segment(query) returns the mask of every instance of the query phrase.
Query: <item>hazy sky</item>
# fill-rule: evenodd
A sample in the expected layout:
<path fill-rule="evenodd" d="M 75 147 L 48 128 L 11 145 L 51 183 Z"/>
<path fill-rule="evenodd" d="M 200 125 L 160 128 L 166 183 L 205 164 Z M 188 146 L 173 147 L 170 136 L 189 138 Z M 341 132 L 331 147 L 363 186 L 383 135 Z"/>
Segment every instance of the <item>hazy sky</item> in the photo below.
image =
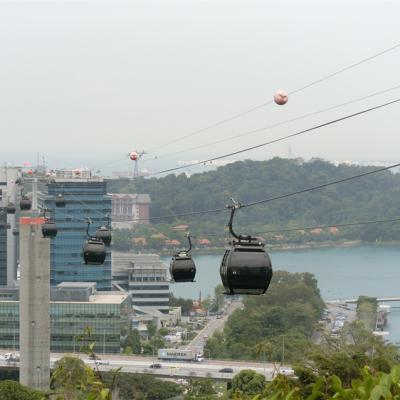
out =
<path fill-rule="evenodd" d="M 123 155 L 134 149 L 148 149 L 270 100 L 277 89 L 293 90 L 400 42 L 400 2 L 298 1 L 214 1 L 187 1 L 177 2 L 162 1 L 100 2 L 0 2 L 0 130 L 1 134 L 0 161 L 18 162 L 35 161 L 37 151 L 43 153 L 52 166 L 101 166 L 113 160 L 122 160 L 109 167 L 120 170 L 128 169 L 131 165 Z M 162 159 L 162 154 L 210 142 L 338 104 L 400 84 L 400 48 L 292 96 L 286 106 L 269 105 L 232 122 L 155 151 L 141 164 L 152 170 L 165 166 L 174 166 L 178 160 L 209 157 L 285 135 L 331 119 L 400 97 L 400 89 L 359 103 L 270 130 L 192 152 Z M 294 155 L 307 158 L 316 156 L 334 160 L 400 160 L 400 103 L 389 107 L 294 139 L 243 155 L 239 158 L 269 158 L 276 155 L 287 156 L 289 142 Z"/>

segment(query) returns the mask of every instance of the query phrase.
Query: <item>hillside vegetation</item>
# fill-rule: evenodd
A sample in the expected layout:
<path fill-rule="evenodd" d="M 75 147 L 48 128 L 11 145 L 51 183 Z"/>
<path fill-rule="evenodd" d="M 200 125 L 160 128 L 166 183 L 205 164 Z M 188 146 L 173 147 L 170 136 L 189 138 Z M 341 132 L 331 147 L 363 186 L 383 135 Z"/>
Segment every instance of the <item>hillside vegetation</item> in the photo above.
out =
<path fill-rule="evenodd" d="M 266 199 L 345 178 L 379 168 L 375 166 L 361 167 L 342 164 L 338 166 L 319 159 L 306 162 L 290 159 L 273 158 L 267 161 L 254 161 L 248 160 L 234 163 L 209 172 L 199 173 L 188 177 L 184 174 L 167 176 L 162 178 L 140 178 L 134 182 L 123 179 L 109 182 L 109 191 L 149 193 L 152 199 L 151 216 L 155 217 L 201 210 L 222 208 L 229 202 L 231 197 L 243 203 Z M 400 174 L 385 171 L 380 173 L 306 193 L 244 209 L 237 213 L 236 224 L 244 234 L 284 228 L 298 227 L 392 218 L 400 216 Z M 387 223 L 341 228 L 336 232 L 314 232 L 312 240 L 324 240 L 336 235 L 336 238 L 359 239 L 367 241 L 400 239 L 400 223 Z M 224 229 L 229 217 L 228 212 L 219 212 L 205 215 L 163 219 L 154 221 L 159 226 L 182 223 L 188 224 L 191 231 L 207 237 L 207 233 L 215 233 L 223 238 Z M 284 239 L 293 242 L 304 242 L 304 232 L 285 233 Z M 266 238 L 273 240 L 283 240 L 274 234 Z"/>
<path fill-rule="evenodd" d="M 316 327 L 324 306 L 315 277 L 309 273 L 291 273 L 284 271 L 275 271 L 267 296 L 246 296 L 243 301 L 243 310 L 236 310 L 228 319 L 222 331 L 218 331 L 207 341 L 206 350 L 212 358 L 243 359 L 261 359 L 265 357 L 269 360 L 280 361 L 284 356 L 282 352 L 282 345 L 285 340 L 285 360 L 293 362 L 303 358 L 305 351 L 310 345 L 310 338 Z"/>

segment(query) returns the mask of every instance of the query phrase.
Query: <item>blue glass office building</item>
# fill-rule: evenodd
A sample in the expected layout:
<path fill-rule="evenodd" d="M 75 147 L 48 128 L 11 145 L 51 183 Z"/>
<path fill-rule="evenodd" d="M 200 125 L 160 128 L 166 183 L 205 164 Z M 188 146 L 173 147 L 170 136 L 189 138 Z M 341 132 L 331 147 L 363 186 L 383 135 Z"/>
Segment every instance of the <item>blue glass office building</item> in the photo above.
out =
<path fill-rule="evenodd" d="M 7 225 L 6 227 L 7 221 L 7 216 L 5 208 L 0 207 L 0 286 L 3 286 L 7 285 Z"/>
<path fill-rule="evenodd" d="M 51 218 L 55 219 L 58 229 L 58 233 L 51 243 L 51 285 L 57 285 L 62 282 L 96 282 L 98 290 L 111 290 L 111 247 L 107 247 L 107 256 L 103 265 L 84 265 L 81 253 L 83 244 L 87 237 L 86 232 L 86 217 L 93 221 L 89 232 L 94 236 L 97 227 L 108 224 L 108 215 L 111 215 L 111 197 L 107 195 L 106 182 L 101 178 L 90 178 L 74 177 L 68 178 L 69 174 L 58 172 L 56 178 L 47 185 L 47 193 L 42 196 L 42 206 L 50 211 Z M 55 196 L 62 192 L 67 203 L 65 207 L 55 207 Z"/>

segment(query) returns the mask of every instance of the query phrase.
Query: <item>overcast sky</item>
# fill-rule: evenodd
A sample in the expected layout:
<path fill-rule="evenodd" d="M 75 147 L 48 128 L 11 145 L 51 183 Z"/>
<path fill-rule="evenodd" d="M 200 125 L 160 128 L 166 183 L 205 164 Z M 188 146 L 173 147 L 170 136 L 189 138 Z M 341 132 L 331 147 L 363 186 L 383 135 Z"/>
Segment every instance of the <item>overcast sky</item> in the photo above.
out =
<path fill-rule="evenodd" d="M 222 1 L 198 2 L 194 1 L 70 2 L 0 2 L 0 130 L 1 134 L 0 161 L 18 163 L 35 160 L 38 151 L 45 155 L 51 166 L 97 166 L 120 160 L 106 167 L 121 170 L 131 167 L 124 155 L 131 150 L 147 150 L 270 100 L 277 89 L 293 90 L 392 46 L 400 43 L 400 2 L 278 1 Z M 338 104 L 400 84 L 400 47 L 371 61 L 291 96 L 286 106 L 270 104 L 239 119 L 152 152 L 142 164 L 152 171 L 162 166 L 174 166 L 179 161 L 213 156 L 262 142 L 400 97 L 400 89 L 345 107 L 286 125 L 194 151 L 164 158 L 163 154 L 207 143 Z M 289 143 L 294 156 L 320 157 L 332 160 L 400 160 L 400 103 L 285 142 L 244 154 L 240 158 L 262 159 L 288 155 Z"/>

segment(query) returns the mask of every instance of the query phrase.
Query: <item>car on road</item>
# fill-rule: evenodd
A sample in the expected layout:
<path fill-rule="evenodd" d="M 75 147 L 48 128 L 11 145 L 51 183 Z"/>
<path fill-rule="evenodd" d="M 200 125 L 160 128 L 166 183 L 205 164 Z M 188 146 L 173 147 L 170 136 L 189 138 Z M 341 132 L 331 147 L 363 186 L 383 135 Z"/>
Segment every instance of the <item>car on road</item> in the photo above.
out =
<path fill-rule="evenodd" d="M 221 369 L 220 368 L 219 372 L 224 373 L 233 373 L 233 369 L 229 367 L 226 367 Z"/>
<path fill-rule="evenodd" d="M 98 365 L 108 365 L 110 364 L 109 361 L 105 361 L 97 360 L 94 362 Z"/>
<path fill-rule="evenodd" d="M 280 367 L 279 366 L 278 373 L 286 376 L 293 376 L 294 374 L 294 370 L 290 368 Z"/>
<path fill-rule="evenodd" d="M 163 368 L 162 367 L 160 363 L 154 363 L 150 365 L 150 368 L 157 369 Z"/>

